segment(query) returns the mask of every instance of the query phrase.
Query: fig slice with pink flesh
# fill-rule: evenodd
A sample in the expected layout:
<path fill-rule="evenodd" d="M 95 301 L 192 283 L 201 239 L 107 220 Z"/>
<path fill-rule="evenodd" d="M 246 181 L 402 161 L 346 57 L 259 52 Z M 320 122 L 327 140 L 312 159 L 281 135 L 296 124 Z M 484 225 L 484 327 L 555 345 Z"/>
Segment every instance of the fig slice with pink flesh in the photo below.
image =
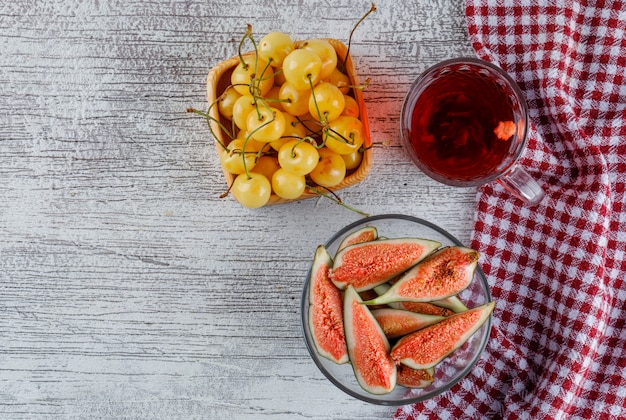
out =
<path fill-rule="evenodd" d="M 436 241 L 418 238 L 399 238 L 395 239 L 380 239 L 348 246 L 336 254 L 330 277 L 334 284 L 340 289 L 344 289 L 351 284 L 358 292 L 370 289 L 384 283 L 414 266 L 438 248 L 442 244 Z"/>
<path fill-rule="evenodd" d="M 378 232 L 376 227 L 372 226 L 366 226 L 361 228 L 350 234 L 343 239 L 338 247 L 337 252 L 338 252 L 351 245 L 372 241 L 378 239 Z"/>
<path fill-rule="evenodd" d="M 436 365 L 464 344 L 489 318 L 495 306 L 495 301 L 487 303 L 448 317 L 436 324 L 429 326 L 400 338 L 391 350 L 391 356 L 395 363 L 400 363 L 415 369 L 427 369 Z"/>
<path fill-rule="evenodd" d="M 371 311 L 380 326 L 388 338 L 398 338 L 420 329 L 441 321 L 446 318 L 442 316 L 424 314 L 400 309 L 385 308 L 375 309 Z"/>
<path fill-rule="evenodd" d="M 464 311 L 468 309 L 468 308 L 458 296 L 454 295 L 449 297 L 432 301 L 428 303 L 416 302 L 394 302 L 401 305 L 395 305 L 390 302 L 390 306 L 400 309 L 405 309 L 423 313 L 434 314 L 442 314 L 447 313 L 447 315 Z M 374 289 L 379 296 L 388 290 L 401 277 L 396 277 L 398 278 L 390 280 L 389 284 L 383 284 Z M 429 306 L 436 306 L 436 308 L 432 308 Z"/>
<path fill-rule="evenodd" d="M 363 305 L 360 296 L 351 284 L 344 293 L 344 325 L 349 357 L 358 383 L 365 390 L 373 394 L 387 394 L 395 388 L 397 374 L 396 365 L 389 355 L 390 345 L 383 331 L 367 306 Z"/>
<path fill-rule="evenodd" d="M 455 312 L 447 308 L 441 307 L 429 302 L 412 302 L 406 301 L 402 302 L 398 301 L 399 302 L 390 302 L 388 306 L 395 309 L 404 310 L 413 312 L 421 314 L 442 316 L 446 317 L 454 314 Z M 369 307 L 380 307 L 384 305 L 375 305 Z"/>
<path fill-rule="evenodd" d="M 467 310 L 468 308 L 460 299 L 458 296 L 454 295 L 446 298 L 437 300 L 430 302 L 434 305 L 447 309 L 455 313 L 463 312 Z"/>
<path fill-rule="evenodd" d="M 377 305 L 400 301 L 429 302 L 440 300 L 457 294 L 467 288 L 473 279 L 475 270 L 478 264 L 479 254 L 475 249 L 459 246 L 449 246 L 441 249 L 430 255 L 405 273 L 382 295 L 374 299 L 363 302 L 367 304 Z"/>
<path fill-rule="evenodd" d="M 401 364 L 397 366 L 397 385 L 399 385 L 408 388 L 425 388 L 431 385 L 434 381 L 434 368 L 424 369 L 413 369 L 405 365 Z"/>
<path fill-rule="evenodd" d="M 395 302 L 391 302 L 387 304 L 379 305 L 369 305 L 370 309 L 385 307 L 390 307 L 396 309 L 401 309 L 422 314 L 444 316 L 448 316 L 455 313 L 453 310 L 439 306 L 431 302 L 418 302 L 399 301 Z M 385 283 L 374 288 L 373 291 L 379 296 L 385 293 L 392 285 Z M 371 297 L 373 300 L 375 297 Z"/>
<path fill-rule="evenodd" d="M 343 304 L 341 292 L 330 280 L 328 275 L 333 260 L 324 246 L 318 246 L 311 268 L 309 290 L 309 326 L 312 338 L 318 353 L 322 356 L 339 364 L 348 363 L 348 355 L 344 332 L 343 317 Z"/>

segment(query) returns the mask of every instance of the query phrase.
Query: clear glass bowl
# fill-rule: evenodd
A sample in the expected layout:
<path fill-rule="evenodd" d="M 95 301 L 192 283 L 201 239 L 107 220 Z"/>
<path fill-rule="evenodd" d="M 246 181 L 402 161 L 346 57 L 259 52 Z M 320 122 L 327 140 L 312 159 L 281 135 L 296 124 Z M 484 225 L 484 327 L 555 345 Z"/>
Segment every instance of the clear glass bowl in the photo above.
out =
<path fill-rule="evenodd" d="M 313 360 L 320 370 L 334 385 L 351 396 L 370 403 L 382 405 L 395 406 L 415 403 L 429 399 L 447 390 L 467 375 L 480 357 L 487 343 L 491 327 L 491 318 L 460 348 L 435 367 L 435 381 L 429 386 L 422 389 L 410 389 L 397 385 L 391 393 L 383 395 L 371 394 L 361 388 L 356 379 L 352 367 L 349 363 L 339 365 L 319 355 L 315 348 L 309 328 L 308 318 L 310 269 L 304 285 L 301 303 L 302 324 L 306 345 Z M 439 241 L 443 245 L 463 245 L 457 239 L 441 228 L 427 221 L 415 217 L 404 215 L 388 214 L 364 218 L 345 227 L 331 237 L 325 245 L 331 255 L 335 254 L 340 243 L 346 236 L 365 226 L 377 227 L 378 235 L 390 238 L 398 237 L 417 237 Z M 469 287 L 459 294 L 459 298 L 470 308 L 492 301 L 489 286 L 482 270 L 478 266 L 473 280 Z"/>

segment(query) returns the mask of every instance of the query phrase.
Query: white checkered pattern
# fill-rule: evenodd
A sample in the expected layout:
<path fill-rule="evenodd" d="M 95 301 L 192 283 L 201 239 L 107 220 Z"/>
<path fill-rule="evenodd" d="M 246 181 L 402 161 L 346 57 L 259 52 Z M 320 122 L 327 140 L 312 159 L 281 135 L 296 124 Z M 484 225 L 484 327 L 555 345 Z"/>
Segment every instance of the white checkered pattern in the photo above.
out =
<path fill-rule="evenodd" d="M 482 251 L 482 265 L 497 301 L 491 340 L 481 361 L 463 381 L 435 400 L 398 409 L 397 419 L 439 418 L 626 419 L 626 5 L 621 1 L 574 2 L 552 2 L 537 0 L 465 0 L 469 35 L 478 56 L 502 66 L 518 83 L 527 97 L 533 129 L 521 164 L 543 184 L 549 196 L 535 209 L 522 204 L 493 182 L 478 191 L 472 246 Z"/>

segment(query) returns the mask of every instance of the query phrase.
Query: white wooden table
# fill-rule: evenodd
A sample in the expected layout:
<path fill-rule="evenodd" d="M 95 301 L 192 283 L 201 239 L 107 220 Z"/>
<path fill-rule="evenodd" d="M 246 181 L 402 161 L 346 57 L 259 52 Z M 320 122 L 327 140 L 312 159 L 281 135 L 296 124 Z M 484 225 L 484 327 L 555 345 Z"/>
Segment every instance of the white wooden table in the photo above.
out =
<path fill-rule="evenodd" d="M 369 1 L 221 1 L 40 1 L 12 0 L 0 4 L 0 418 L 157 418 L 164 419 L 305 418 L 372 419 L 392 416 L 394 408 L 369 405 L 345 395 L 324 378 L 310 359 L 301 334 L 299 307 L 302 286 L 316 245 L 325 242 L 332 233 L 360 216 L 321 198 L 249 211 L 230 198 L 219 199 L 225 187 L 212 140 L 202 120 L 184 111 L 188 107 L 205 108 L 205 77 L 210 67 L 233 54 L 247 22 L 258 35 L 277 29 L 296 38 L 333 37 L 346 40 L 354 23 L 370 6 Z M 467 39 L 461 0 L 400 2 L 380 0 L 374 13 L 357 29 L 351 51 L 361 78 L 373 78 L 365 93 L 373 141 L 390 143 L 375 149 L 373 169 L 365 181 L 340 193 L 345 202 L 372 214 L 403 213 L 425 218 L 443 227 L 466 243 L 470 237 L 475 191 L 437 185 L 414 168 L 400 147 L 398 124 L 401 102 L 411 81 L 428 66 L 446 58 L 473 54 Z"/>

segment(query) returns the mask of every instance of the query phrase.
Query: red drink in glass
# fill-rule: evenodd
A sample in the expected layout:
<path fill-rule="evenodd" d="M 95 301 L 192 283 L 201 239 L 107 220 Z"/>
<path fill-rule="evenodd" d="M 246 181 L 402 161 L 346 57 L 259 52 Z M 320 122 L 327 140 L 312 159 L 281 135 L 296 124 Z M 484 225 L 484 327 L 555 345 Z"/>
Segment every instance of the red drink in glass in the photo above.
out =
<path fill-rule="evenodd" d="M 490 80 L 471 73 L 456 73 L 436 80 L 424 90 L 416 102 L 411 118 L 411 145 L 422 162 L 432 170 L 447 178 L 462 181 L 481 179 L 494 173 L 510 152 L 513 135 L 503 136 L 499 127 L 514 125 L 514 116 L 508 98 L 502 88 Z"/>
<path fill-rule="evenodd" d="M 437 181 L 454 186 L 479 186 L 495 179 L 515 195 L 530 204 L 537 204 L 545 194 L 541 187 L 521 168 L 515 164 L 526 145 L 528 123 L 527 106 L 519 87 L 502 69 L 488 62 L 474 58 L 459 58 L 445 61 L 430 68 L 414 82 L 405 98 L 401 115 L 401 131 L 403 147 L 414 163 L 426 174 Z"/>

